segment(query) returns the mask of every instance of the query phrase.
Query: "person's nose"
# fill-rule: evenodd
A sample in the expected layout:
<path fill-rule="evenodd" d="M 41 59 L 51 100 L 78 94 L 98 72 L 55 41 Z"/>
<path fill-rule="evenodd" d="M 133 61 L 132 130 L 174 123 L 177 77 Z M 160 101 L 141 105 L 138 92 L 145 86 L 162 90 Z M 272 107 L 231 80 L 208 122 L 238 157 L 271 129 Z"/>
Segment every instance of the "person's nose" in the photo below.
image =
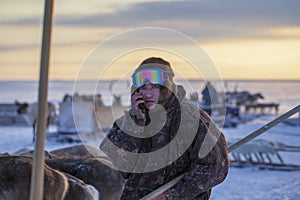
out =
<path fill-rule="evenodd" d="M 151 97 L 153 94 L 152 90 L 150 89 L 148 89 L 144 91 L 143 94 L 147 97 Z"/>

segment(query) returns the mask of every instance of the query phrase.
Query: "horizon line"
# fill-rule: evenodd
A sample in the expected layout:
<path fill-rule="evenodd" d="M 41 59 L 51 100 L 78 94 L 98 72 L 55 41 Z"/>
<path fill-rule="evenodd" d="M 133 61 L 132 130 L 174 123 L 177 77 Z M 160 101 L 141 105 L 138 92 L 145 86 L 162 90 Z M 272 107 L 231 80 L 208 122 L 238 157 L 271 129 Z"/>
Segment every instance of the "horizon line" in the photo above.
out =
<path fill-rule="evenodd" d="M 300 79 L 279 79 L 281 78 L 275 79 L 277 78 L 273 79 L 248 79 L 240 78 L 242 79 L 229 78 L 220 79 L 223 81 L 267 81 L 265 82 L 270 81 L 300 81 Z M 39 79 L 0 79 L 0 82 L 32 82 L 39 81 Z M 80 80 L 70 79 L 50 79 L 49 82 L 56 82 L 63 81 L 61 82 L 78 81 L 98 81 L 100 80 L 92 79 L 84 79 Z M 221 80 L 211 79 L 201 79 L 197 78 L 183 79 L 175 79 L 177 78 L 173 79 L 176 81 L 176 80 L 180 81 L 180 80 L 199 81 L 219 81 Z M 118 79 L 111 78 L 113 79 L 104 79 L 100 81 L 121 81 Z M 126 80 L 120 80 L 123 81 L 128 81 Z"/>

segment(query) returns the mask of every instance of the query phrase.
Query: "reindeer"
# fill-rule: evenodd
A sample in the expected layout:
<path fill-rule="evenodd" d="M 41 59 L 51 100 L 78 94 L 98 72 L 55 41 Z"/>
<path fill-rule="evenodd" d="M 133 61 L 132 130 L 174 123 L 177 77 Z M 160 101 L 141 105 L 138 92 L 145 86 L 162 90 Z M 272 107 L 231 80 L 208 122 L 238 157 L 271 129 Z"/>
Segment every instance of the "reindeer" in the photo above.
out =
<path fill-rule="evenodd" d="M 260 93 L 251 94 L 247 91 L 244 91 L 240 92 L 226 92 L 226 97 L 228 101 L 233 101 L 235 102 L 237 106 L 247 105 L 251 105 L 255 103 L 260 99 L 264 99 L 263 95 Z"/>
<path fill-rule="evenodd" d="M 97 148 L 87 145 L 77 145 L 75 146 L 68 147 L 48 152 L 52 155 L 54 154 L 56 158 L 46 159 L 46 163 L 53 168 L 58 170 L 72 175 L 95 187 L 97 190 L 101 191 L 100 198 L 102 200 L 112 200 L 119 199 L 123 190 L 124 184 L 125 182 L 122 176 L 118 171 L 114 170 L 111 162 L 107 156 L 101 151 Z"/>
<path fill-rule="evenodd" d="M 12 200 L 19 199 L 29 199 L 30 191 L 31 178 L 32 168 L 32 158 L 27 156 L 17 155 L 11 155 L 8 154 L 0 156 L 0 199 Z M 60 200 L 86 199 L 89 200 L 99 200 L 99 192 L 92 186 L 85 183 L 81 180 L 75 177 L 70 175 L 51 168 L 47 165 L 44 165 L 44 188 L 43 199 Z"/>
<path fill-rule="evenodd" d="M 30 189 L 32 166 L 32 159 L 31 157 L 11 155 L 4 156 L 0 156 L 0 199 L 12 200 L 19 199 L 29 200 L 30 193 Z M 45 177 L 44 180 L 44 189 L 43 199 L 63 200 L 66 195 L 68 188 L 68 182 L 64 174 L 45 165 L 44 169 L 44 173 Z"/>
<path fill-rule="evenodd" d="M 33 142 L 35 142 L 36 123 L 37 122 L 38 112 L 38 103 L 34 103 L 30 104 L 26 103 L 19 103 L 17 100 L 15 103 L 18 107 L 17 111 L 18 113 L 23 115 L 28 124 L 32 125 L 33 129 Z M 48 102 L 47 106 L 48 105 L 46 113 L 47 119 L 47 129 L 49 125 L 52 118 L 53 120 L 56 116 L 56 110 L 55 105 L 49 102 Z"/>
<path fill-rule="evenodd" d="M 106 155 L 101 151 L 97 148 L 87 145 L 77 145 L 73 146 L 64 148 L 51 151 L 52 152 L 45 151 L 45 161 L 46 165 L 54 169 L 64 173 L 69 183 L 69 187 L 80 187 L 80 190 L 84 190 L 87 195 L 91 196 L 91 191 L 93 195 L 94 188 L 97 191 L 101 191 L 98 199 L 108 200 L 112 200 L 119 199 L 121 195 L 124 185 L 124 179 L 118 171 L 114 170 L 112 165 L 110 161 Z M 33 154 L 33 150 L 26 148 L 15 152 L 15 154 L 30 156 L 34 155 Z M 67 193 L 67 197 L 74 197 L 75 192 Z M 87 197 L 83 198 L 80 198 L 76 196 L 75 200 L 76 199 L 92 199 Z M 82 184 L 87 184 L 82 188 Z"/>

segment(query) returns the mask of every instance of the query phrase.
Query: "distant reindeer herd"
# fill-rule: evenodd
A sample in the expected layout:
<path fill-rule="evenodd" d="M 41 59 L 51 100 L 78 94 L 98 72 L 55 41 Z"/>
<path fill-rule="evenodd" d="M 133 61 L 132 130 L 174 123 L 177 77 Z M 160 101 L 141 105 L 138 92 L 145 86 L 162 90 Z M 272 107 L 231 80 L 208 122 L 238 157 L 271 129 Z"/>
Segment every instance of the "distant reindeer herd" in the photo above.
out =
<path fill-rule="evenodd" d="M 230 103 L 234 102 L 237 106 L 244 106 L 245 110 L 246 113 L 252 110 L 252 111 L 256 112 L 259 111 L 264 114 L 267 109 L 270 113 L 273 109 L 276 114 L 277 114 L 279 110 L 279 104 L 275 103 L 259 103 L 260 98 L 261 99 L 264 99 L 264 96 L 260 93 L 258 93 L 252 94 L 247 91 L 243 91 L 239 92 L 235 91 L 236 92 L 226 92 L 226 97 L 227 101 L 232 102 Z"/>
<path fill-rule="evenodd" d="M 277 103 L 260 103 L 259 101 L 265 98 L 264 97 L 261 93 L 256 93 L 252 94 L 247 91 L 243 91 L 239 92 L 235 91 L 233 92 L 226 92 L 225 95 L 220 94 L 220 96 L 224 96 L 225 98 L 223 102 L 218 102 L 221 104 L 226 104 L 235 105 L 239 107 L 243 107 L 245 112 L 247 113 L 251 111 L 256 112 L 265 113 L 266 111 L 271 112 L 273 111 L 276 115 L 278 113 L 279 109 L 279 104 Z M 199 96 L 197 92 L 193 92 L 195 93 L 190 94 L 190 100 L 193 101 L 199 101 Z M 224 98 L 219 98 L 222 99 Z"/>

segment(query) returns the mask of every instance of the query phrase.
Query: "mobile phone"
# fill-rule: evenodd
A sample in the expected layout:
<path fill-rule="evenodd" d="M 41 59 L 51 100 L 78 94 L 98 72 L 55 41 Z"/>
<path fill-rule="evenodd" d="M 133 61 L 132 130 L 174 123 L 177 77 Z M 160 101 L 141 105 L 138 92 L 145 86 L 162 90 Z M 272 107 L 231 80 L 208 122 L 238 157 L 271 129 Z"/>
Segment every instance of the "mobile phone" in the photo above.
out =
<path fill-rule="evenodd" d="M 138 106 L 140 109 L 144 111 L 146 108 L 144 103 L 140 103 Z M 142 98 L 138 98 L 137 101 L 142 100 L 144 100 Z M 140 92 L 138 91 L 138 89 L 135 93 L 135 94 Z"/>
<path fill-rule="evenodd" d="M 144 103 L 141 103 L 137 106 L 142 110 L 144 110 L 146 108 Z M 140 99 L 136 99 L 139 100 L 144 100 L 142 98 L 138 98 Z"/>

